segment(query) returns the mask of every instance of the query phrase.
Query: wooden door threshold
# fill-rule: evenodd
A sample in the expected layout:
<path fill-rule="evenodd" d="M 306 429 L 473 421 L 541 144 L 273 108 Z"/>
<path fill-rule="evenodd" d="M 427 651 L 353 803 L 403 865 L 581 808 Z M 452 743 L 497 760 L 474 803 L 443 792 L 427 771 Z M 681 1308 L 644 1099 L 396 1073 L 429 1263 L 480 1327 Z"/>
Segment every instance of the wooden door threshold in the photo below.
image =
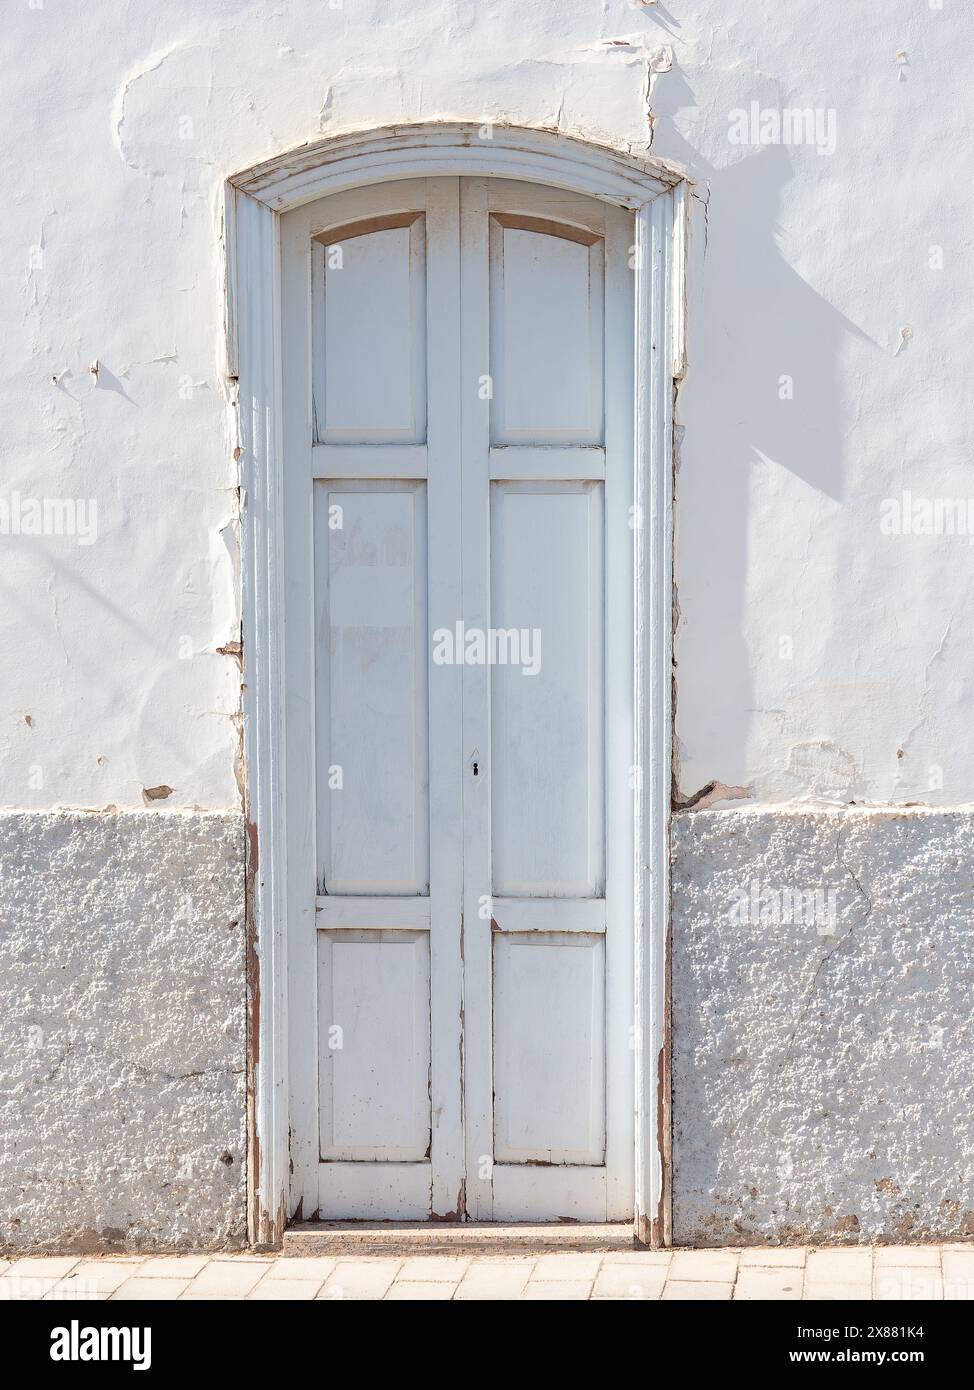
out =
<path fill-rule="evenodd" d="M 585 1223 L 375 1222 L 348 1221 L 342 1222 L 306 1222 L 290 1226 L 284 1233 L 283 1254 L 290 1256 L 325 1256 L 495 1253 L 499 1254 L 556 1251 L 627 1251 L 637 1248 L 632 1223 L 590 1224 Z"/>

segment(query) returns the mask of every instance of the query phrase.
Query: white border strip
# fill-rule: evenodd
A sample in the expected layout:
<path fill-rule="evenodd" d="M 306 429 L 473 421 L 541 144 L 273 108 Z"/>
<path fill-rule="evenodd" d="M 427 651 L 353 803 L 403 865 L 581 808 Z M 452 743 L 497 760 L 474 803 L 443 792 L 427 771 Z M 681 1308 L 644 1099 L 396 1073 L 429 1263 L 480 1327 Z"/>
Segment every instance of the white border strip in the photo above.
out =
<path fill-rule="evenodd" d="M 669 831 L 671 762 L 672 510 L 673 297 L 671 291 L 673 200 L 661 197 L 638 210 L 636 221 L 637 294 L 636 299 L 636 559 L 636 766 L 639 770 L 635 838 L 635 927 L 636 1123 L 636 1234 L 641 1241 L 656 1248 L 669 1244 L 669 1039 L 668 1016 Z"/>

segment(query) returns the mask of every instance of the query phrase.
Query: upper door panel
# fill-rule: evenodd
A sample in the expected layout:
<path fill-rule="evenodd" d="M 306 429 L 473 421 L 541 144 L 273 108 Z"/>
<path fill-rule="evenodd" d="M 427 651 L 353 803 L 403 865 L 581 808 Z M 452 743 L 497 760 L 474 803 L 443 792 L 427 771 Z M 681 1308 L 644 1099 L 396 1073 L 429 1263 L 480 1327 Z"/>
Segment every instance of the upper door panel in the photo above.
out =
<path fill-rule="evenodd" d="M 492 382 L 491 443 L 495 445 L 601 445 L 604 441 L 603 325 L 604 321 L 604 238 L 601 227 L 580 225 L 578 199 L 569 207 L 564 196 L 548 189 L 551 216 L 538 216 L 536 199 L 534 212 L 517 212 L 518 202 L 526 204 L 526 193 L 515 184 L 506 183 L 495 194 L 509 205 L 489 212 L 491 378 Z"/>
<path fill-rule="evenodd" d="M 412 444 L 425 442 L 427 409 L 426 374 L 426 220 L 423 212 L 408 212 L 370 218 L 326 231 L 313 244 L 313 301 L 314 413 L 316 442 L 326 444 Z"/>

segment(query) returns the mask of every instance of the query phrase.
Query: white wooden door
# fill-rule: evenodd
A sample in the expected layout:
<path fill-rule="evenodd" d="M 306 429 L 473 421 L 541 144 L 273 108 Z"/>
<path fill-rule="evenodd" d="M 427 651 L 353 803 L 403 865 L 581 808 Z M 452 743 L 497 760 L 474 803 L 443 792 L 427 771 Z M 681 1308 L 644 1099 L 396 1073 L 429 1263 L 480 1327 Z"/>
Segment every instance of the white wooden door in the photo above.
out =
<path fill-rule="evenodd" d="M 282 218 L 286 596 L 286 786 L 292 1214 L 323 1218 L 626 1219 L 634 1202 L 632 902 L 633 623 L 631 217 L 618 208 L 546 187 L 497 179 L 434 179 L 388 183 L 330 196 Z"/>

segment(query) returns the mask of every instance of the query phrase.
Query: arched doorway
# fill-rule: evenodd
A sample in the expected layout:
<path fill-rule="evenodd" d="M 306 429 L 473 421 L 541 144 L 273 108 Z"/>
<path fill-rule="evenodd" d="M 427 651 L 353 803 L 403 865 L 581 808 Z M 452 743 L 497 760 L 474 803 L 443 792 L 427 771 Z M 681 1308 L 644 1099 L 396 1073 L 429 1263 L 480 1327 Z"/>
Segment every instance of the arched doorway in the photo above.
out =
<path fill-rule="evenodd" d="M 529 131 L 433 126 L 325 142 L 233 180 L 233 308 L 248 486 L 245 565 L 246 741 L 252 833 L 253 956 L 256 1237 L 273 1241 L 290 1215 L 385 1219 L 610 1220 L 633 1214 L 640 1239 L 665 1240 L 665 838 L 668 790 L 669 418 L 673 364 L 674 176 L 577 142 Z"/>

